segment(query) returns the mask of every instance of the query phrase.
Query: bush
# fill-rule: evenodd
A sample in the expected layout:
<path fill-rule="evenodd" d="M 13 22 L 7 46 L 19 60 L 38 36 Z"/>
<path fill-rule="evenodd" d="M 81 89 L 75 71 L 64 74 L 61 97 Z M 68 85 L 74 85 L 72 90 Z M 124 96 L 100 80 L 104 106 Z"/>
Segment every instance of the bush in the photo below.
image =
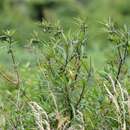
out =
<path fill-rule="evenodd" d="M 0 127 L 6 129 L 20 129 L 18 130 L 26 129 L 53 130 L 51 129 L 62 130 L 90 130 L 95 129 L 99 130 L 104 129 L 120 129 L 125 130 L 130 129 L 129 118 L 130 120 L 129 111 L 129 98 L 127 88 L 129 76 L 127 70 L 127 60 L 129 49 L 129 30 L 125 25 L 122 29 L 110 20 L 105 24 L 105 30 L 108 35 L 108 39 L 114 47 L 114 51 L 108 53 L 113 53 L 108 60 L 107 65 L 102 65 L 103 70 L 96 72 L 91 58 L 88 54 L 88 28 L 85 22 L 79 19 L 75 19 L 75 31 L 68 30 L 68 34 L 64 32 L 64 28 L 58 22 L 54 24 L 49 23 L 44 21 L 40 26 L 41 32 L 50 36 L 45 39 L 41 38 L 37 32 L 35 32 L 33 37 L 30 41 L 30 45 L 32 49 L 31 55 L 33 52 L 37 57 L 35 66 L 31 66 L 31 63 L 19 66 L 16 61 L 17 57 L 14 51 L 13 46 L 15 42 L 13 38 L 14 31 L 6 31 L 0 38 L 2 43 L 6 44 L 8 48 L 8 54 L 10 54 L 12 63 L 13 64 L 12 73 L 9 74 L 5 71 L 0 71 L 0 75 L 4 80 L 6 82 L 2 82 L 2 96 L 0 96 L 1 104 L 1 122 Z"/>

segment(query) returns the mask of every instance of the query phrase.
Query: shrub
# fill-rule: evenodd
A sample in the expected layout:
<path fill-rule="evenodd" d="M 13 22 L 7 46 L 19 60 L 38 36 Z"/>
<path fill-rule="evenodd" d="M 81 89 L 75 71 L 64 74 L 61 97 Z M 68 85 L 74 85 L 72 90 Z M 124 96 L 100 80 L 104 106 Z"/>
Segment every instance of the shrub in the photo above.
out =
<path fill-rule="evenodd" d="M 111 19 L 104 25 L 108 35 L 108 39 L 114 48 L 111 53 L 113 52 L 107 64 L 102 71 L 95 72 L 91 58 L 87 55 L 88 45 L 88 28 L 85 22 L 75 18 L 76 23 L 75 24 L 76 29 L 73 31 L 69 30 L 66 34 L 58 22 L 53 24 L 43 21 L 40 26 L 42 32 L 50 36 L 45 39 L 41 38 L 38 33 L 34 32 L 34 37 L 30 40 L 30 44 L 32 47 L 32 51 L 37 57 L 36 66 L 31 68 L 28 64 L 24 66 L 18 66 L 15 57 L 16 56 L 12 46 L 15 42 L 13 39 L 13 33 L 8 31 L 1 35 L 1 42 L 7 43 L 8 52 L 11 56 L 15 77 L 17 82 L 14 83 L 6 73 L 0 71 L 0 75 L 5 81 L 9 83 L 7 87 L 2 91 L 2 95 L 7 95 L 3 98 L 1 95 L 1 114 L 3 118 L 1 128 L 8 129 L 17 129 L 21 130 L 25 129 L 54 130 L 90 130 L 94 129 L 98 130 L 105 129 L 118 129 L 125 130 L 130 129 L 129 118 L 130 120 L 129 110 L 130 104 L 128 92 L 126 86 L 128 83 L 127 60 L 129 49 L 129 31 L 127 27 L 121 28 L 111 21 Z"/>

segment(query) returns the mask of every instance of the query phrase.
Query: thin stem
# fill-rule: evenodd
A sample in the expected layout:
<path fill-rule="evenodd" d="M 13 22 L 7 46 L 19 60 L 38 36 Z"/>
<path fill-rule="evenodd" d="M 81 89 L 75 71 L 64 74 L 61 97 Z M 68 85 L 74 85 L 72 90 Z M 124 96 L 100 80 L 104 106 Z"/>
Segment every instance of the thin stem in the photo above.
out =
<path fill-rule="evenodd" d="M 73 118 L 73 112 L 71 104 L 71 101 L 69 93 L 70 93 L 67 86 L 65 86 L 65 92 L 67 103 L 69 107 L 70 120 L 71 119 Z"/>
<path fill-rule="evenodd" d="M 12 49 L 12 40 L 11 36 L 8 36 L 9 50 L 8 52 L 11 56 L 11 60 L 12 58 L 14 72 L 16 73 L 16 80 L 12 80 L 9 76 L 1 71 L 0 72 L 0 76 L 4 79 L 18 87 L 20 83 L 19 73 L 17 67 L 15 59 L 15 56 Z"/>
<path fill-rule="evenodd" d="M 15 56 L 12 49 L 12 39 L 13 38 L 9 37 L 9 51 L 8 52 L 11 56 L 13 64 L 14 70 L 16 74 L 16 86 L 19 86 L 20 81 L 19 74 L 17 67 L 16 61 L 15 60 Z"/>
<path fill-rule="evenodd" d="M 119 47 L 118 50 L 118 54 L 120 59 L 117 73 L 115 81 L 115 87 L 117 84 L 117 82 L 119 79 L 122 68 L 127 56 L 128 50 L 128 38 L 127 41 L 125 45 L 125 48 L 123 56 L 121 56 L 121 53 Z"/>
<path fill-rule="evenodd" d="M 8 75 L 0 71 L 0 75 L 2 78 L 15 85 L 16 85 L 18 84 L 14 81 L 10 79 Z"/>
<path fill-rule="evenodd" d="M 81 93 L 77 102 L 75 106 L 76 110 L 77 109 L 84 95 L 85 91 L 85 83 L 83 83 L 83 85 Z M 92 67 L 91 62 L 91 57 L 90 59 L 90 67 L 87 78 L 87 83 L 89 80 L 89 79 L 91 76 Z"/>

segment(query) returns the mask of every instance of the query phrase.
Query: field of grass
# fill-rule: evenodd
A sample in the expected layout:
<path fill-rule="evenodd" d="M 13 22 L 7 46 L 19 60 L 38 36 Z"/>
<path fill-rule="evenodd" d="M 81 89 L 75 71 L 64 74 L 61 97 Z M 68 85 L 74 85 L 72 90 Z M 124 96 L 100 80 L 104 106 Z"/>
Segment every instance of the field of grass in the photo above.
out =
<path fill-rule="evenodd" d="M 130 63 L 129 57 L 130 45 L 129 17 L 130 9 L 129 11 L 130 4 L 129 0 L 124 0 L 124 3 L 120 0 L 98 0 L 49 0 L 51 1 L 43 0 L 24 0 L 20 2 L 16 0 L 3 0 L 0 4 L 0 71 L 0 129 L 5 130 L 130 130 Z"/>

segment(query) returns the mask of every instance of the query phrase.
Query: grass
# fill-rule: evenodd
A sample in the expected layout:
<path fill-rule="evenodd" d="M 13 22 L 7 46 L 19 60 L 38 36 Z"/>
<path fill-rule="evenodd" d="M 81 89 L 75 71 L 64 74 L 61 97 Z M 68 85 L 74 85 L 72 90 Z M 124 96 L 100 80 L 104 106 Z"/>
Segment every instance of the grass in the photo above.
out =
<path fill-rule="evenodd" d="M 42 22 L 40 25 L 40 30 L 34 34 L 29 42 L 29 46 L 24 51 L 17 48 L 16 42 L 14 38 L 16 34 L 12 31 L 7 31 L 2 34 L 0 38 L 2 44 L 6 49 L 1 52 L 1 57 L 6 55 L 7 59 L 10 60 L 10 64 L 6 65 L 6 60 L 3 61 L 4 64 L 0 66 L 0 82 L 1 80 L 0 91 L 1 94 L 0 99 L 1 103 L 0 104 L 0 128 L 3 129 L 32 130 L 129 130 L 130 126 L 129 99 L 129 72 L 127 62 L 129 55 L 129 29 L 125 26 L 121 27 L 114 23 L 109 18 L 108 22 L 102 25 L 105 30 L 105 35 L 112 49 L 109 50 L 107 56 L 101 53 L 94 59 L 94 55 L 89 48 L 89 28 L 84 20 L 76 19 L 74 21 L 75 30 L 70 30 L 66 32 L 59 22 L 54 23 Z M 100 57 L 103 64 L 99 63 L 99 66 L 94 66 L 94 62 L 99 62 Z M 30 56 L 23 59 L 24 55 Z M 44 38 L 40 35 L 44 33 Z"/>

